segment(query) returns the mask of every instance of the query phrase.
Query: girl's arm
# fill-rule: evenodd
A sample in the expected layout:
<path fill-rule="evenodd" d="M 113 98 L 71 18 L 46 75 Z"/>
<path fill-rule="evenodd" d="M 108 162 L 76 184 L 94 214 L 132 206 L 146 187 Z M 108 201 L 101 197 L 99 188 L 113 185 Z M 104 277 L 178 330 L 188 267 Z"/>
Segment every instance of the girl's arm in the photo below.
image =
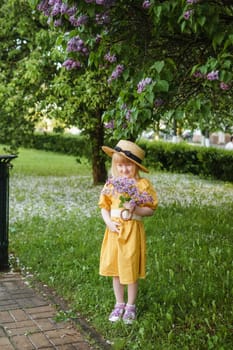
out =
<path fill-rule="evenodd" d="M 134 212 L 135 214 L 143 217 L 146 216 L 152 216 L 154 213 L 154 209 L 153 209 L 149 207 L 144 207 L 136 206 L 134 210 Z"/>
<path fill-rule="evenodd" d="M 103 208 L 102 207 L 101 212 L 102 216 L 104 221 L 106 225 L 109 229 L 110 231 L 118 233 L 120 232 L 120 224 L 116 222 L 111 220 L 110 212 L 107 209 Z"/>

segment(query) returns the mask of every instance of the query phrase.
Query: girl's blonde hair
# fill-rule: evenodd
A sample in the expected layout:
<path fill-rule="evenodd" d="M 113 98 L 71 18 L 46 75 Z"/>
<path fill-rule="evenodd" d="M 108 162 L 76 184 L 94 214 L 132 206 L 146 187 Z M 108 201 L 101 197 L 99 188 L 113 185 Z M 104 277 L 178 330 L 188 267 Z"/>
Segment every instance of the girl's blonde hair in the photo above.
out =
<path fill-rule="evenodd" d="M 111 168 L 110 170 L 111 176 L 116 177 L 120 176 L 119 175 L 116 164 L 120 162 L 125 164 L 129 164 L 129 163 L 134 165 L 135 167 L 135 171 L 134 178 L 138 179 L 139 177 L 140 179 L 139 170 L 140 170 L 138 166 L 133 162 L 132 162 L 128 159 L 124 157 L 124 156 L 120 154 L 115 152 L 114 154 L 113 152 L 112 159 Z"/>

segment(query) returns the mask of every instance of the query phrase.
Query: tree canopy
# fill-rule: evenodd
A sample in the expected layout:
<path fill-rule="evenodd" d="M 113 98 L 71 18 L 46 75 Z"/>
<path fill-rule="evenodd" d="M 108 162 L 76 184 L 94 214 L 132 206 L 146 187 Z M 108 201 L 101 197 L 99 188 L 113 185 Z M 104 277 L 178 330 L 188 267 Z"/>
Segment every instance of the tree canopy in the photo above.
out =
<path fill-rule="evenodd" d="M 58 27 L 59 37 L 57 42 L 64 54 L 63 67 L 77 76 L 77 82 L 88 74 L 101 76 L 102 93 L 107 92 L 109 98 L 105 106 L 103 116 L 106 126 L 114 137 L 136 138 L 140 131 L 155 122 L 159 122 L 161 118 L 168 124 L 175 120 L 183 126 L 186 122 L 189 126 L 213 130 L 219 128 L 226 129 L 231 123 L 232 106 L 233 22 L 233 6 L 231 1 L 223 0 L 210 1 L 196 0 L 148 1 L 134 0 L 128 1 L 118 0 L 94 0 L 72 1 L 50 0 L 31 1 L 47 17 L 51 27 Z M 92 96 L 99 96 L 99 87 L 96 91 L 92 90 Z"/>

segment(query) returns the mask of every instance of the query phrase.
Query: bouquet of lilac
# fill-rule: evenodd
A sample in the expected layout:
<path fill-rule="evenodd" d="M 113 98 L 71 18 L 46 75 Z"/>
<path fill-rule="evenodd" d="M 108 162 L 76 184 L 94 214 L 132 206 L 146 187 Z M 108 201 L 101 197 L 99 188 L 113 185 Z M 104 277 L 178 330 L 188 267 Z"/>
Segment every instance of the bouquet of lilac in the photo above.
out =
<path fill-rule="evenodd" d="M 150 195 L 145 191 L 140 193 L 136 185 L 136 180 L 131 178 L 119 177 L 113 178 L 115 177 L 111 177 L 107 180 L 106 185 L 112 185 L 113 187 L 111 191 L 109 193 L 109 189 L 105 189 L 103 193 L 107 193 L 116 194 L 114 193 L 120 194 L 120 201 L 119 208 L 126 208 L 122 210 L 122 214 L 124 213 L 123 212 L 127 211 L 132 213 L 135 206 L 139 206 L 148 203 L 152 203 L 153 199 L 151 195 Z M 132 215 L 131 215 L 126 218 L 128 219 L 126 220 L 131 219 Z"/>

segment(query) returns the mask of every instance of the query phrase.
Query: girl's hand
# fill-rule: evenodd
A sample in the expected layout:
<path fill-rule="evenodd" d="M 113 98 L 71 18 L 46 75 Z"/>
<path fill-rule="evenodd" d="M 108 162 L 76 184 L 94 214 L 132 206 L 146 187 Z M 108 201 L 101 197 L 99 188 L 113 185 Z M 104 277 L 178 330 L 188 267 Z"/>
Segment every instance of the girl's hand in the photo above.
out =
<path fill-rule="evenodd" d="M 120 223 L 116 222 L 111 220 L 110 211 L 106 210 L 108 209 L 102 208 L 101 211 L 102 216 L 104 221 L 106 225 L 109 229 L 109 230 L 118 234 L 119 232 L 120 234 Z"/>
<path fill-rule="evenodd" d="M 114 232 L 118 234 L 120 233 L 120 223 L 113 221 L 110 220 L 107 224 L 108 227 L 110 231 Z"/>
<path fill-rule="evenodd" d="M 123 205 L 124 208 L 128 210 L 132 213 L 134 210 L 136 206 L 133 204 L 129 202 L 125 202 Z"/>

